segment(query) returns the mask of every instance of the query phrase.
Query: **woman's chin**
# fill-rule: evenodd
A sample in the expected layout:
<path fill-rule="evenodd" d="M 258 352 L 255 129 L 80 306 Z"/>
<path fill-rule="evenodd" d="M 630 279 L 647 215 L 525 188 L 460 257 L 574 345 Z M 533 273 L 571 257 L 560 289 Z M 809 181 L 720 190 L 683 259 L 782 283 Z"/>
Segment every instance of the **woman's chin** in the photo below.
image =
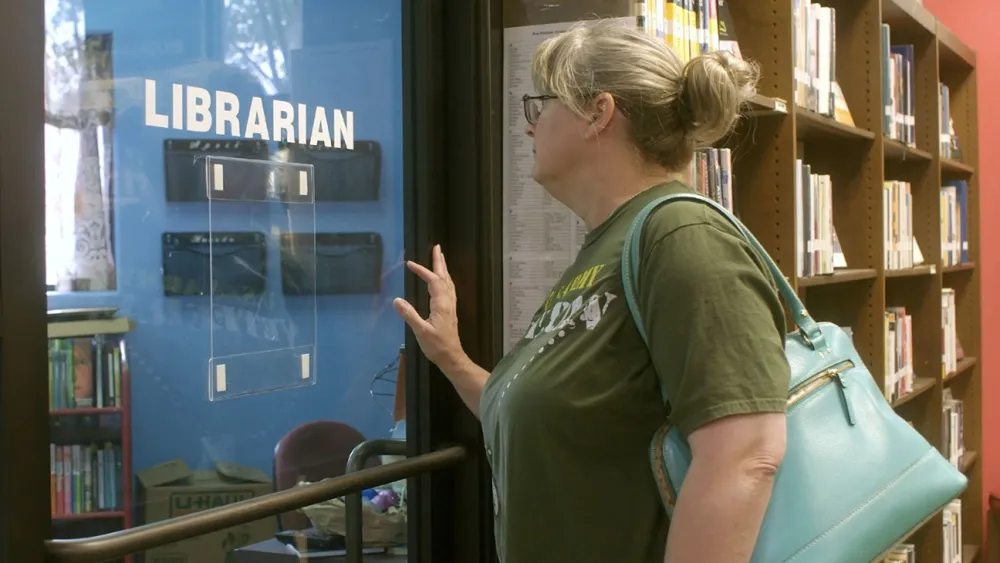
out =
<path fill-rule="evenodd" d="M 532 179 L 537 183 L 544 186 L 546 181 L 550 179 L 550 175 L 545 174 L 544 170 L 539 167 L 537 160 L 536 160 L 533 166 L 532 171 Z"/>

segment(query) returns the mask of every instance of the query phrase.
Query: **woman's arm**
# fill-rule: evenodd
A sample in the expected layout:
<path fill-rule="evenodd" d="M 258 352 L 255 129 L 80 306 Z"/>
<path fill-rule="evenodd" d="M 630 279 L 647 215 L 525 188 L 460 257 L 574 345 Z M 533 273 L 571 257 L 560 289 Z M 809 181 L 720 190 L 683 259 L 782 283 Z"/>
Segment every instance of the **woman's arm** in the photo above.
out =
<path fill-rule="evenodd" d="M 784 352 L 785 316 L 777 294 L 763 263 L 738 232 L 708 206 L 678 202 L 651 216 L 653 238 L 643 243 L 648 249 L 640 275 L 640 299 L 652 361 L 670 400 L 669 420 L 692 447 L 692 463 L 680 488 L 670 525 L 666 558 L 671 563 L 746 563 L 750 559 L 771 494 L 775 473 L 785 454 L 785 418 L 791 369 Z"/>
<path fill-rule="evenodd" d="M 409 260 L 406 267 L 427 283 L 430 300 L 430 315 L 425 320 L 409 302 L 401 298 L 394 299 L 393 304 L 397 312 L 411 328 L 425 356 L 439 367 L 452 384 L 465 404 L 475 416 L 479 418 L 479 407 L 483 389 L 489 373 L 474 363 L 463 350 L 458 333 L 457 306 L 457 297 L 454 284 L 447 267 L 444 255 L 439 245 L 435 245 L 432 254 L 432 270 Z"/>
<path fill-rule="evenodd" d="M 480 406 L 481 398 L 485 384 L 489 376 L 489 372 L 474 363 L 467 355 L 455 363 L 448 365 L 437 364 L 451 383 L 466 406 L 478 419 L 480 415 Z"/>
<path fill-rule="evenodd" d="M 726 417 L 707 424 L 690 434 L 688 441 L 692 449 L 692 463 L 679 493 L 671 522 L 665 560 L 670 563 L 745 563 L 749 561 L 770 499 L 775 475 L 784 455 L 786 439 L 786 419 L 784 413 L 763 413 Z"/>

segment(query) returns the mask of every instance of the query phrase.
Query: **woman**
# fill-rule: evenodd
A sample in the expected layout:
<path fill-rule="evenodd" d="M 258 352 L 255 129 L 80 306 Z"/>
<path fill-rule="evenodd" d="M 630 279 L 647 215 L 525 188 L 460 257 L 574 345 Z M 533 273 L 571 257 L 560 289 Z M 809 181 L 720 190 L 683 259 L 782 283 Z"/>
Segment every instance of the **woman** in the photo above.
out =
<path fill-rule="evenodd" d="M 634 325 L 623 294 L 619 259 L 627 228 L 644 205 L 660 195 L 692 189 L 675 179 L 691 160 L 694 148 L 716 141 L 733 127 L 741 104 L 755 93 L 756 71 L 750 64 L 717 53 L 697 57 L 686 65 L 661 42 L 619 25 L 598 24 L 577 28 L 546 41 L 533 56 L 533 79 L 538 95 L 525 97 L 526 134 L 534 140 L 534 179 L 585 221 L 589 231 L 580 254 L 538 310 L 520 342 L 490 373 L 470 361 L 457 337 L 455 289 L 441 247 L 434 247 L 431 270 L 410 261 L 408 268 L 428 283 L 431 312 L 425 320 L 402 298 L 393 303 L 415 334 L 424 354 L 444 372 L 469 408 L 480 418 L 494 481 L 495 528 L 500 559 L 505 563 L 731 563 L 748 562 L 771 494 L 773 477 L 783 458 L 789 369 L 783 350 L 784 316 L 774 283 L 760 258 L 718 212 L 699 202 L 673 202 L 650 216 L 641 242 L 640 303 L 651 343 L 647 349 Z M 694 456 L 669 525 L 649 464 L 649 441 L 668 416 L 689 442 Z M 662 404 L 660 381 L 668 388 L 671 406 Z"/>

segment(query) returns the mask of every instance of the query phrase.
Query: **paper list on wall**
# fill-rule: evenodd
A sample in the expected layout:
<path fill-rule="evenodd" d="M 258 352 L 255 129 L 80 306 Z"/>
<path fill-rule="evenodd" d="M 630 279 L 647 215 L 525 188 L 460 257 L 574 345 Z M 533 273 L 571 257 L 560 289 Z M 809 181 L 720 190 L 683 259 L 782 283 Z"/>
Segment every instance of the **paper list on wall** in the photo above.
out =
<path fill-rule="evenodd" d="M 532 151 L 533 140 L 525 133 L 526 122 L 523 111 L 523 94 L 535 94 L 531 78 L 531 58 L 536 48 L 546 39 L 570 29 L 576 22 L 567 22 L 504 29 L 504 89 L 506 97 L 504 106 L 503 235 L 504 346 L 506 351 L 519 341 L 535 313 L 566 268 L 572 264 L 584 241 L 586 230 L 581 220 L 569 209 L 549 195 L 532 177 L 534 158 Z M 622 18 L 623 23 L 636 22 L 633 18 Z"/>

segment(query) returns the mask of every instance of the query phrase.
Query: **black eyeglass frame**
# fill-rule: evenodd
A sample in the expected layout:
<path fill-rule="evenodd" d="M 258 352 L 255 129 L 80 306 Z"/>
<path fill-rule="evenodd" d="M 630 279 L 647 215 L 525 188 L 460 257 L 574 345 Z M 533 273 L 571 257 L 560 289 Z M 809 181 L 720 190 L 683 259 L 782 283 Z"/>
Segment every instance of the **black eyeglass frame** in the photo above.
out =
<path fill-rule="evenodd" d="M 538 120 L 532 121 L 529 114 L 529 102 L 536 100 L 544 101 L 558 98 L 558 96 L 550 95 L 534 95 L 524 94 L 522 98 L 523 107 L 523 111 L 526 121 L 531 125 L 535 125 Z M 629 109 L 623 106 L 618 98 L 615 99 L 616 108 L 621 111 L 623 115 L 627 118 L 631 117 L 631 113 Z M 539 114 L 542 113 L 540 109 Z"/>
<path fill-rule="evenodd" d="M 543 101 L 552 99 L 556 99 L 559 97 L 552 95 L 533 95 L 525 94 L 522 98 L 523 107 L 523 111 L 526 121 L 531 125 L 535 125 L 537 121 L 537 118 L 533 121 L 530 116 L 529 111 L 529 103 L 535 100 Z"/>

